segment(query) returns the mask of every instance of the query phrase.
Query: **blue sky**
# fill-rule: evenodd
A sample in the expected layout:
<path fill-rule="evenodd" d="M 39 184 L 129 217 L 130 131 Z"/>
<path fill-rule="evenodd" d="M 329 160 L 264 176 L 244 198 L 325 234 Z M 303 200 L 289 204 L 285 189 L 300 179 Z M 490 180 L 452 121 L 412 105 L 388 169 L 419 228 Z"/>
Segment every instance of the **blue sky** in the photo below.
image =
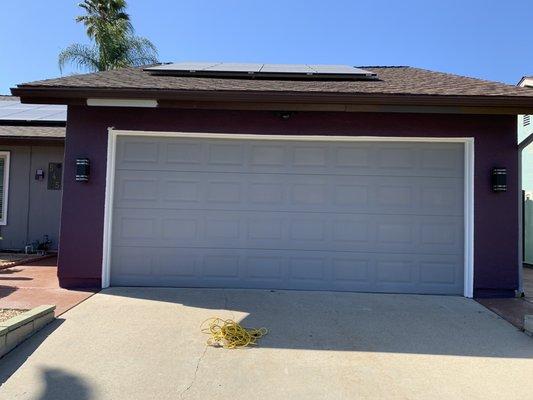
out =
<path fill-rule="evenodd" d="M 270 0 L 266 1 L 216 0 L 129 0 L 129 10 L 138 34 L 149 38 L 158 46 L 161 61 L 240 61 L 286 63 L 338 63 L 354 65 L 410 65 L 515 84 L 523 74 L 533 74 L 532 31 L 528 22 L 529 2 L 524 0 L 446 0 L 360 1 Z M 18 83 L 59 76 L 57 53 L 72 42 L 86 42 L 83 26 L 74 22 L 74 17 L 79 14 L 78 1 L 66 0 L 19 0 L 0 2 L 0 53 L 3 59 L 0 63 L 0 95 Z"/>

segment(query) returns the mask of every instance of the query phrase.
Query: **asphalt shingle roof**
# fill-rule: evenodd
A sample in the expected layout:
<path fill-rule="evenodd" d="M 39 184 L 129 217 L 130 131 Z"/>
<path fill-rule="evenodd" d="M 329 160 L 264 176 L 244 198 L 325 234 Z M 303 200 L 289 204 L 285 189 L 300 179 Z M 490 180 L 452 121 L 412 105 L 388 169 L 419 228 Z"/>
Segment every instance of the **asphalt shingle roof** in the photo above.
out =
<path fill-rule="evenodd" d="M 411 67 L 363 67 L 362 68 L 377 73 L 379 80 L 346 81 L 296 80 L 246 79 L 201 77 L 187 77 L 154 75 L 138 67 L 133 67 L 101 72 L 37 81 L 19 85 L 18 88 L 54 88 L 109 89 L 193 91 L 220 92 L 226 91 L 239 92 L 277 92 L 340 94 L 422 95 L 447 96 L 500 96 L 533 97 L 533 91 L 511 85 Z"/>
<path fill-rule="evenodd" d="M 29 137 L 40 138 L 47 138 L 52 139 L 65 137 L 66 129 L 65 127 L 51 126 L 20 126 L 4 125 L 0 125 L 0 137 L 8 137 L 13 138 L 18 137 L 31 138 Z"/>

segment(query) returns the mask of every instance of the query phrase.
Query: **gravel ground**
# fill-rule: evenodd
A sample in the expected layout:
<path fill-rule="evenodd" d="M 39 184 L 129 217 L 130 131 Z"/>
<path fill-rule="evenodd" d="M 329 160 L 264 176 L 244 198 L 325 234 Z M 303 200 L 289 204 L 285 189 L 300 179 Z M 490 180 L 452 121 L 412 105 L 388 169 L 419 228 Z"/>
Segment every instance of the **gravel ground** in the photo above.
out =
<path fill-rule="evenodd" d="M 22 313 L 28 310 L 10 309 L 0 309 L 0 322 L 3 322 Z"/>

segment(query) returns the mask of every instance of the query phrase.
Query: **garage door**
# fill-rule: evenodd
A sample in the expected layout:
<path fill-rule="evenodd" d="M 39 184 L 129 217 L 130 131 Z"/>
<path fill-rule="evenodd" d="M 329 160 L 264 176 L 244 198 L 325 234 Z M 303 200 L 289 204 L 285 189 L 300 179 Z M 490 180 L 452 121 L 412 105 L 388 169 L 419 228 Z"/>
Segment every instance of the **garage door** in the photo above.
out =
<path fill-rule="evenodd" d="M 293 141 L 134 136 L 117 137 L 111 249 L 111 285 L 269 288 L 410 293 L 463 294 L 463 201 L 464 151 L 461 143 Z"/>

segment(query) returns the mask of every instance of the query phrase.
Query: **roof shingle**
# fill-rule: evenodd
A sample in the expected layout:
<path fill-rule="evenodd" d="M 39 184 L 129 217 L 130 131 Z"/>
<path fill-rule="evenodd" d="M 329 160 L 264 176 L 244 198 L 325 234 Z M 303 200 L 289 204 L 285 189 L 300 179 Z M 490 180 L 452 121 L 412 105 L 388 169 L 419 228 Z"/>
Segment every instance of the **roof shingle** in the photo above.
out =
<path fill-rule="evenodd" d="M 0 125 L 0 137 L 8 137 L 13 138 L 17 137 L 32 138 L 45 138 L 49 139 L 64 138 L 66 133 L 66 128 L 58 126 L 28 126 Z"/>
<path fill-rule="evenodd" d="M 533 97 L 533 91 L 511 85 L 411 67 L 360 67 L 378 74 L 378 80 L 344 81 L 245 79 L 167 76 L 153 75 L 139 67 L 132 67 L 114 70 L 32 82 L 18 85 L 18 88 L 55 88 L 155 90 L 222 92 L 226 91 L 257 92 L 277 92 L 339 94 L 427 95 L 440 96 L 502 96 Z"/>

